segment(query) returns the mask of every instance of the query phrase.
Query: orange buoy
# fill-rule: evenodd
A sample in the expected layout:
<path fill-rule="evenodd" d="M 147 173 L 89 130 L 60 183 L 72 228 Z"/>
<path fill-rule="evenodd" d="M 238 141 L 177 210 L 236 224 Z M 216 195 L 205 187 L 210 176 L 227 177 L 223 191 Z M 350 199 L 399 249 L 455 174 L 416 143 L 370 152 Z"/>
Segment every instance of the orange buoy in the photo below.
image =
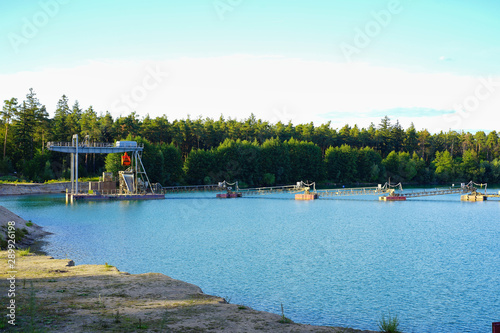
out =
<path fill-rule="evenodd" d="M 121 164 L 124 166 L 130 166 L 131 164 L 131 159 L 129 155 L 125 152 L 124 155 L 121 156 Z"/>

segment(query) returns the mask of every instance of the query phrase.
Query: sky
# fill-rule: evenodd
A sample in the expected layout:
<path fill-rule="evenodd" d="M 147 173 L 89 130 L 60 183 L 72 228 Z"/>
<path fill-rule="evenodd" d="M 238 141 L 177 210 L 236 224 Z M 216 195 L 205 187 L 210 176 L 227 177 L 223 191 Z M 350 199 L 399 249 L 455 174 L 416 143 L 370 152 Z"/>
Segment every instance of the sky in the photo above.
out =
<path fill-rule="evenodd" d="M 467 1 L 463 0 L 355 0 L 351 1 L 323 0 L 156 0 L 130 1 L 27 0 L 0 2 L 0 101 L 15 97 L 22 102 L 31 87 L 52 117 L 61 95 L 67 95 L 71 105 L 77 100 L 82 108 L 92 107 L 99 113 L 109 112 L 115 117 L 136 113 L 140 118 L 166 115 L 169 120 L 205 118 L 246 119 L 252 114 L 271 123 L 282 122 L 323 124 L 331 121 L 331 127 L 378 125 L 385 115 L 406 128 L 413 122 L 418 131 L 425 128 L 434 133 L 451 130 L 484 131 L 500 130 L 500 2 L 496 0 Z"/>

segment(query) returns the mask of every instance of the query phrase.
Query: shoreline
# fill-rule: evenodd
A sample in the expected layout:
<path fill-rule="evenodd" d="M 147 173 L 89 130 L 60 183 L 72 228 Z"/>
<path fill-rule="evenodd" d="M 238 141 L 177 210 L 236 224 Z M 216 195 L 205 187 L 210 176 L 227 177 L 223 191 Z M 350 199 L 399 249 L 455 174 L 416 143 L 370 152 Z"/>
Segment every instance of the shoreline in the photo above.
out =
<path fill-rule="evenodd" d="M 263 311 L 255 310 L 243 305 L 230 304 L 223 298 L 206 294 L 197 286 L 157 273 L 131 274 L 120 271 L 112 265 L 77 265 L 70 259 L 56 259 L 44 254 L 27 253 L 17 250 L 15 256 L 16 301 L 19 309 L 31 307 L 33 311 L 20 311 L 16 315 L 16 327 L 1 321 L 8 317 L 1 315 L 0 328 L 5 327 L 21 332 L 35 324 L 36 328 L 51 332 L 85 332 L 98 330 L 154 332 L 161 332 L 167 329 L 171 332 L 331 332 L 371 333 L 375 331 L 359 330 L 348 328 L 310 325 L 295 323 L 286 317 L 286 308 L 283 316 Z M 26 229 L 28 233 L 20 243 L 16 243 L 17 248 L 25 248 L 43 242 L 43 236 L 50 234 L 34 223 L 25 220 L 4 207 L 0 205 L 0 226 L 6 226 L 9 221 L 15 221 L 16 228 Z M 9 251 L 4 250 L 0 252 L 0 273 L 0 279 L 4 281 L 11 277 L 12 267 L 8 267 Z M 1 291 L 0 302 L 3 308 L 2 313 L 9 310 L 5 307 L 12 299 L 7 299 L 7 293 Z"/>
<path fill-rule="evenodd" d="M 57 194 L 64 193 L 68 190 L 71 190 L 71 182 L 59 182 L 55 183 L 47 183 L 49 184 L 41 183 L 8 183 L 0 184 L 0 196 L 9 196 L 26 195 Z M 81 188 L 88 188 L 88 182 L 79 182 L 79 186 L 83 186 Z"/>
<path fill-rule="evenodd" d="M 0 321 L 0 327 L 8 327 L 12 331 L 23 332 L 27 329 L 32 329 L 53 332 L 78 332 L 101 331 L 132 332 L 312 332 L 330 332 L 373 333 L 373 331 L 363 331 L 347 328 L 307 325 L 295 323 L 285 317 L 271 313 L 252 309 L 246 306 L 227 303 L 224 298 L 205 294 L 197 286 L 157 273 L 131 274 L 120 271 L 112 265 L 77 265 L 71 260 L 16 252 L 15 297 L 8 299 L 5 294 L 0 297 L 4 313 L 7 305 L 14 299 L 17 310 L 11 311 L 16 326 Z M 0 271 L 7 271 L 8 251 L 0 251 Z M 0 273 L 1 280 L 12 279 L 12 275 Z"/>
<path fill-rule="evenodd" d="M 45 231 L 42 227 L 31 221 L 26 221 L 18 215 L 14 213 L 2 206 L 0 206 L 0 248 L 6 248 L 8 243 L 14 245 L 16 249 L 26 248 L 34 244 L 38 240 L 52 233 Z"/>

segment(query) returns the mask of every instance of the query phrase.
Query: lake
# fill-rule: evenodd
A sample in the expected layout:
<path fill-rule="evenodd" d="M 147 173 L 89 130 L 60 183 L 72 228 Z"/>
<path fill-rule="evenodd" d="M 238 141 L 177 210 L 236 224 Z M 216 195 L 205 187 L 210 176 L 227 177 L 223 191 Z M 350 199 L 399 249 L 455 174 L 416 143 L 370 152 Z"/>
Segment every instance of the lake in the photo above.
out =
<path fill-rule="evenodd" d="M 411 199 L 404 202 L 379 202 L 376 196 L 362 196 L 310 201 L 294 201 L 292 195 L 278 195 L 247 197 L 235 199 L 215 199 L 215 193 L 168 194 L 166 200 L 125 202 L 80 202 L 67 206 L 63 195 L 0 197 L 0 204 L 26 219 L 35 222 L 54 234 L 46 238 L 43 250 L 54 257 L 74 259 L 77 264 L 110 264 L 130 273 L 158 272 L 200 286 L 205 293 L 224 297 L 232 303 L 243 304 L 256 309 L 280 313 L 282 303 L 286 316 L 297 322 L 319 325 L 345 326 L 360 329 L 377 329 L 377 321 L 385 314 L 397 315 L 405 332 L 491 332 L 491 323 L 500 319 L 500 202 L 461 202 L 459 194 Z"/>

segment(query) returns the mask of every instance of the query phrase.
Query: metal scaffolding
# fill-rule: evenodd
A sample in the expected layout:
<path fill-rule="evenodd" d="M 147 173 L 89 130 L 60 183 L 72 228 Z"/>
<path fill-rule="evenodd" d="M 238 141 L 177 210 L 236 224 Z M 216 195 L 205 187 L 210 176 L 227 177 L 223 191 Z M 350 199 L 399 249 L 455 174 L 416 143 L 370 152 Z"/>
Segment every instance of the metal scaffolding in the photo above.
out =
<path fill-rule="evenodd" d="M 132 152 L 132 156 L 134 163 L 132 163 L 132 171 L 135 171 L 134 187 L 136 192 L 138 185 L 138 176 L 145 177 L 149 188 L 150 188 L 152 193 L 154 193 L 141 160 L 140 155 L 144 148 L 142 145 L 138 145 L 136 141 L 117 141 L 116 144 L 102 143 L 90 143 L 87 136 L 83 143 L 79 141 L 78 135 L 74 134 L 71 142 L 48 142 L 47 147 L 49 150 L 59 152 L 71 154 L 71 194 L 79 194 L 78 179 L 78 158 L 79 154 L 90 154 L 95 153 L 100 154 L 119 153 Z"/>

